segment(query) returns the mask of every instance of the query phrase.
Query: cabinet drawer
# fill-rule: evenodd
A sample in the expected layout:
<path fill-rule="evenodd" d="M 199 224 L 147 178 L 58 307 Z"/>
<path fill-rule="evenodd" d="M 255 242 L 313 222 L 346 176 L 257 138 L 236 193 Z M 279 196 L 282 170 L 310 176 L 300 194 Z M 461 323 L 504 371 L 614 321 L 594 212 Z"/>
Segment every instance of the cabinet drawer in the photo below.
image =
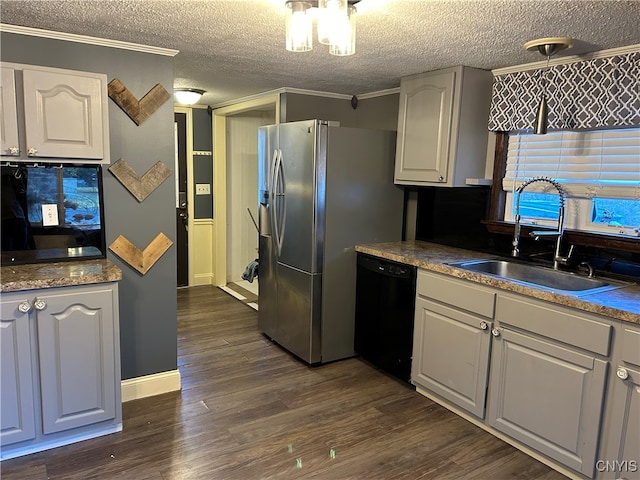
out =
<path fill-rule="evenodd" d="M 625 327 L 623 331 L 622 348 L 622 361 L 628 363 L 640 366 L 640 330 L 628 328 Z"/>
<path fill-rule="evenodd" d="M 449 277 L 419 270 L 417 284 L 417 294 L 424 297 L 433 299 L 440 302 L 471 312 L 490 318 L 493 318 L 496 294 L 492 291 L 464 281 L 453 279 Z"/>
<path fill-rule="evenodd" d="M 610 325 L 594 320 L 585 314 L 560 307 L 551 307 L 540 302 L 503 295 L 498 295 L 496 306 L 496 319 L 502 324 L 508 324 L 571 345 L 605 356 L 609 356 L 612 330 Z"/>

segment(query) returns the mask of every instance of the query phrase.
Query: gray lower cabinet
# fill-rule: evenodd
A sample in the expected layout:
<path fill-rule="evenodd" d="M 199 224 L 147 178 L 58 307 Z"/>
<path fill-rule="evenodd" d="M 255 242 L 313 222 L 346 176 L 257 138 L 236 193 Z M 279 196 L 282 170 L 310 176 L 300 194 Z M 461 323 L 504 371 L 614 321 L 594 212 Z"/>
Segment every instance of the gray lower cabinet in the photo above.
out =
<path fill-rule="evenodd" d="M 35 439 L 35 414 L 33 389 L 32 360 L 32 337 L 28 312 L 31 308 L 28 297 L 19 295 L 9 299 L 3 296 L 0 307 L 0 446 Z"/>
<path fill-rule="evenodd" d="M 609 385 L 609 389 L 606 427 L 604 433 L 606 441 L 603 452 L 599 457 L 596 468 L 599 473 L 599 478 L 632 480 L 640 478 L 640 328 L 622 324 L 617 327 L 614 349 L 614 371 Z"/>
<path fill-rule="evenodd" d="M 484 418 L 491 338 L 490 332 L 492 323 L 493 306 L 495 294 L 490 290 L 471 285 L 467 282 L 458 281 L 439 275 L 420 271 L 418 275 L 411 381 L 414 385 L 427 389 L 457 406 L 480 418 Z"/>
<path fill-rule="evenodd" d="M 640 480 L 640 326 L 616 320 L 434 272 L 419 269 L 418 276 L 411 380 L 420 392 L 439 399 L 456 411 L 469 413 L 481 420 L 477 423 L 490 432 L 513 440 L 513 444 L 538 453 L 560 469 L 575 477 L 620 480 Z"/>
<path fill-rule="evenodd" d="M 118 305 L 118 291 L 116 282 L 86 286 L 56 288 L 3 294 L 0 324 L 2 337 L 2 393 L 0 442 L 2 446 L 2 459 L 121 430 L 121 410 Z"/>
<path fill-rule="evenodd" d="M 594 474 L 608 369 L 607 359 L 612 333 L 612 326 L 561 307 L 553 307 L 527 298 L 498 294 L 491 366 L 490 396 L 488 408 L 488 425 L 500 431 L 572 469 L 590 477 Z"/>

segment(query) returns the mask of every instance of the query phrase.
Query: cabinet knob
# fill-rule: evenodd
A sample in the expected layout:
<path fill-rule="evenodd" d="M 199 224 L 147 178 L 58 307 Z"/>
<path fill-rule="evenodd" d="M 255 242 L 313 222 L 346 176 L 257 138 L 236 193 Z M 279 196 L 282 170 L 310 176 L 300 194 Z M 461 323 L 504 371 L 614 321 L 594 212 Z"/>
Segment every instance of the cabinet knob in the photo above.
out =
<path fill-rule="evenodd" d="M 499 337 L 501 334 L 500 330 L 496 328 L 493 328 L 491 331 L 492 335 L 495 337 Z"/>
<path fill-rule="evenodd" d="M 10 155 L 18 156 L 20 152 L 19 147 L 13 146 L 14 147 L 9 147 L 8 150 Z"/>
<path fill-rule="evenodd" d="M 488 329 L 488 325 L 487 322 L 483 321 L 481 321 L 479 326 L 481 330 L 486 330 Z"/>
<path fill-rule="evenodd" d="M 438 180 L 441 182 L 445 181 L 444 180 L 444 177 L 443 176 L 439 176 Z"/>
<path fill-rule="evenodd" d="M 37 300 L 34 302 L 34 306 L 37 310 L 41 311 L 45 309 L 43 308 L 46 308 L 46 302 L 43 300 Z"/>
<path fill-rule="evenodd" d="M 626 368 L 622 367 L 618 367 L 616 373 L 617 377 L 623 380 L 626 380 L 629 376 L 628 370 Z"/>
<path fill-rule="evenodd" d="M 33 156 L 37 154 L 37 149 L 33 147 L 29 147 L 27 152 L 28 154 L 28 156 Z"/>
<path fill-rule="evenodd" d="M 22 313 L 27 313 L 31 310 L 31 306 L 29 302 L 26 301 L 21 303 L 18 306 L 18 310 Z"/>

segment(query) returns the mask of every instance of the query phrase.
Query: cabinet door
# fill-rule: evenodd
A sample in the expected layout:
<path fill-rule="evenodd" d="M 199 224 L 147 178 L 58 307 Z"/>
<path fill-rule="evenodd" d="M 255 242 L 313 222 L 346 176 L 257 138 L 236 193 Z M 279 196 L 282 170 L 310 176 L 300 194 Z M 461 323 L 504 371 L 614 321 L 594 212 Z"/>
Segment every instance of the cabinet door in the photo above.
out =
<path fill-rule="evenodd" d="M 37 310 L 38 344 L 39 350 L 43 432 L 47 434 L 116 418 L 116 379 L 114 349 L 114 342 L 119 340 L 114 335 L 113 289 L 108 288 L 91 291 L 45 295 L 39 295 L 34 303 Z"/>
<path fill-rule="evenodd" d="M 613 412 L 610 428 L 612 438 L 610 440 L 612 446 L 606 458 L 596 466 L 603 473 L 603 478 L 620 479 L 637 478 L 640 474 L 640 369 L 630 368 L 621 365 L 616 372 L 618 378 L 614 379 L 611 405 L 609 409 Z"/>
<path fill-rule="evenodd" d="M 23 69 L 25 128 L 27 154 L 32 157 L 53 157 L 95 159 L 102 159 L 104 155 L 103 122 L 103 96 L 102 83 L 99 78 L 77 74 L 71 74 L 48 71 Z"/>
<path fill-rule="evenodd" d="M 395 183 L 410 182 L 425 182 L 442 183 L 447 181 L 453 108 L 454 90 L 456 71 L 402 79 L 401 84 L 395 171 Z"/>
<path fill-rule="evenodd" d="M 0 98 L 0 155 L 19 155 L 18 125 L 16 101 L 15 74 L 13 68 L 3 66 L 1 69 Z"/>
<path fill-rule="evenodd" d="M 487 380 L 490 350 L 490 324 L 485 320 L 418 297 L 416 301 L 416 309 L 412 371 L 412 382 L 429 390 L 480 418 L 484 418 Z"/>
<path fill-rule="evenodd" d="M 488 422 L 493 427 L 571 468 L 588 476 L 592 475 L 594 471 L 607 368 L 607 362 L 550 342 L 543 338 L 517 332 L 501 326 L 494 332 Z"/>
<path fill-rule="evenodd" d="M 34 407 L 31 351 L 30 318 L 28 313 L 23 313 L 18 309 L 21 304 L 29 305 L 25 298 L 16 300 L 4 301 L 0 304 L 1 315 L 0 320 L 0 380 L 0 418 L 1 422 L 0 443 L 3 446 L 35 438 L 35 414 Z"/>

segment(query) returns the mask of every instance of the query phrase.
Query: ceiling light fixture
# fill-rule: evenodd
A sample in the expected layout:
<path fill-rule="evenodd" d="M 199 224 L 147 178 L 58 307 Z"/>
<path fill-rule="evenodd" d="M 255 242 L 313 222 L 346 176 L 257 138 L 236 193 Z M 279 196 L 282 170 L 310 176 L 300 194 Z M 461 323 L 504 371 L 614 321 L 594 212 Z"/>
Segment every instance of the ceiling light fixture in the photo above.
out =
<path fill-rule="evenodd" d="M 530 41 L 524 44 L 525 49 L 532 51 L 536 50 L 541 54 L 547 57 L 546 69 L 548 69 L 550 57 L 554 55 L 559 51 L 573 46 L 574 40 L 566 37 L 550 37 Z M 536 116 L 534 131 L 535 134 L 547 134 L 548 112 L 548 108 L 546 98 L 546 87 L 544 83 L 544 71 L 542 77 L 542 93 Z"/>
<path fill-rule="evenodd" d="M 180 88 L 174 90 L 174 96 L 177 102 L 181 104 L 188 105 L 192 105 L 197 103 L 205 92 L 205 90 L 190 88 Z"/>
<path fill-rule="evenodd" d="M 286 47 L 287 51 L 299 52 L 310 51 L 313 47 L 313 15 L 317 15 L 317 27 L 318 41 L 322 44 L 329 45 L 329 53 L 338 56 L 346 56 L 355 54 L 356 24 L 356 10 L 355 5 L 358 1 L 348 0 L 288 0 L 285 4 L 287 9 L 286 26 Z"/>

